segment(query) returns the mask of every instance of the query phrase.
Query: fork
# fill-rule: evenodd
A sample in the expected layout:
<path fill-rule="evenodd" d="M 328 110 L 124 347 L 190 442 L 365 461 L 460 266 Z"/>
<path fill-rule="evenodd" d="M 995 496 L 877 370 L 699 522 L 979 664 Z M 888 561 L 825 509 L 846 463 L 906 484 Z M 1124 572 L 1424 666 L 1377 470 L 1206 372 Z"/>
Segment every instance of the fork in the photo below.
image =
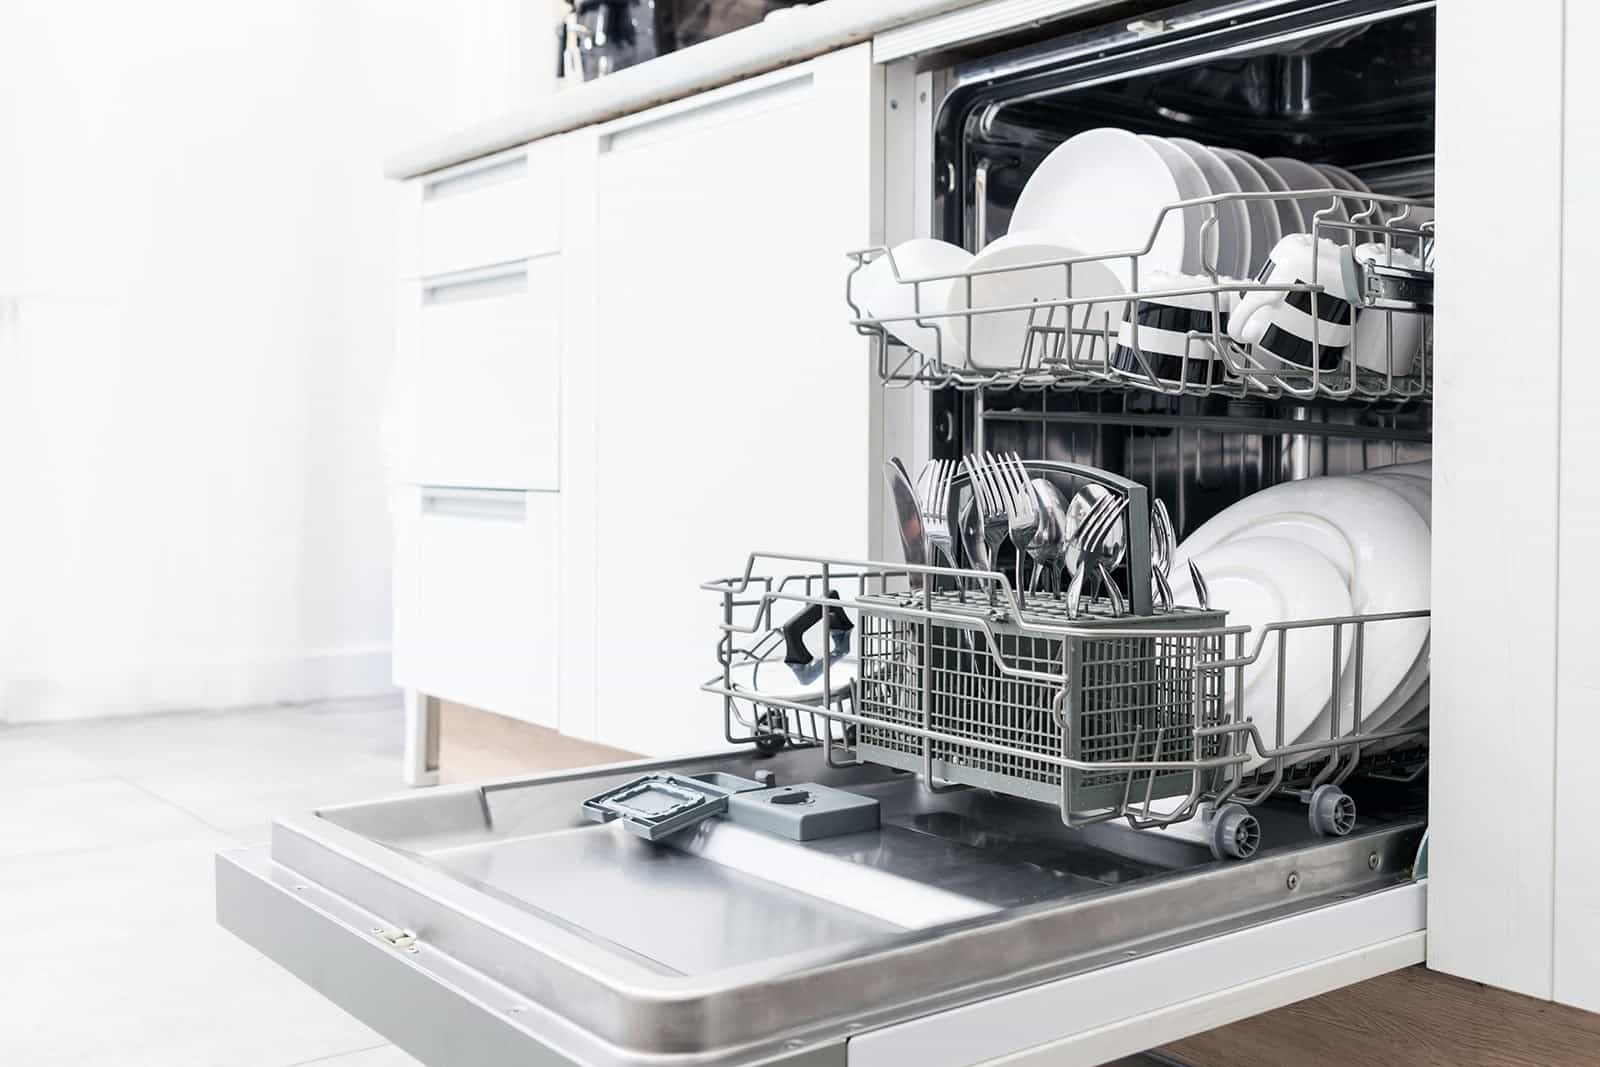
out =
<path fill-rule="evenodd" d="M 1125 613 L 1125 602 L 1109 570 L 1117 561 L 1122 549 L 1121 544 L 1112 545 L 1111 540 L 1128 505 L 1127 497 L 1107 496 L 1097 501 L 1082 525 L 1077 540 L 1078 565 L 1070 582 L 1067 595 L 1069 618 L 1076 618 L 1081 608 L 1082 586 L 1092 567 L 1100 583 L 1105 586 L 1115 615 L 1119 617 Z"/>
<path fill-rule="evenodd" d="M 1157 496 L 1152 502 L 1151 519 L 1151 545 L 1152 575 L 1155 581 L 1157 597 L 1163 611 L 1169 611 L 1173 608 L 1174 598 L 1168 578 L 1176 548 L 1176 534 L 1168 511 L 1163 501 Z"/>
<path fill-rule="evenodd" d="M 956 566 L 952 534 L 948 519 L 947 510 L 951 483 L 957 468 L 956 462 L 947 460 L 930 460 L 922 469 L 917 480 L 917 493 L 923 525 L 930 544 L 943 553 L 952 567 Z"/>
<path fill-rule="evenodd" d="M 1029 551 L 1040 522 L 1040 512 L 1030 481 L 1030 477 L 1019 455 L 1015 452 L 996 457 L 993 461 L 1006 488 L 1008 499 L 1008 532 L 1016 551 L 1016 591 L 1020 601 L 1023 594 L 1023 562 Z"/>
<path fill-rule="evenodd" d="M 981 529 L 981 536 L 987 557 L 982 563 L 983 569 L 992 569 L 1000 547 L 1009 535 L 1009 496 L 1001 486 L 993 458 L 986 455 L 981 458 L 970 454 L 963 459 L 972 487 Z"/>

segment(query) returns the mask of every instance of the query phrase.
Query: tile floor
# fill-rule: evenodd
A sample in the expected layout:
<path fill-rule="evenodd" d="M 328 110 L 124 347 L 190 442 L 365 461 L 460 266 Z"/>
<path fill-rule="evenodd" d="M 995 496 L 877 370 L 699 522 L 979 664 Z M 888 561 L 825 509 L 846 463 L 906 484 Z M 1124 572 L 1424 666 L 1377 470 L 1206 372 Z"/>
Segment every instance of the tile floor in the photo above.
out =
<path fill-rule="evenodd" d="M 275 1067 L 414 1067 L 417 1062 L 215 924 L 211 856 L 220 848 L 262 842 L 272 815 L 399 791 L 401 715 L 398 699 L 295 707 L 190 713 L 48 725 L 0 726 L 0 1064 L 22 1067 Z"/>

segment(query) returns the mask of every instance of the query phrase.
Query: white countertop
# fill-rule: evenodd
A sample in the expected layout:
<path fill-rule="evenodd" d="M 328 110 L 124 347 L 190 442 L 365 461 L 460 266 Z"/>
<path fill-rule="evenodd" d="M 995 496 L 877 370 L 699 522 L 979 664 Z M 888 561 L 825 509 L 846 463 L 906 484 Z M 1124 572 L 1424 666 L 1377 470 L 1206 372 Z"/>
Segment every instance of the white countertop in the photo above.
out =
<path fill-rule="evenodd" d="M 661 57 L 557 94 L 548 99 L 404 149 L 385 158 L 384 173 L 389 178 L 407 178 L 548 136 L 613 118 L 868 39 L 881 31 L 972 5 L 981 0 L 825 0 L 808 7 L 789 10 L 769 20 Z"/>

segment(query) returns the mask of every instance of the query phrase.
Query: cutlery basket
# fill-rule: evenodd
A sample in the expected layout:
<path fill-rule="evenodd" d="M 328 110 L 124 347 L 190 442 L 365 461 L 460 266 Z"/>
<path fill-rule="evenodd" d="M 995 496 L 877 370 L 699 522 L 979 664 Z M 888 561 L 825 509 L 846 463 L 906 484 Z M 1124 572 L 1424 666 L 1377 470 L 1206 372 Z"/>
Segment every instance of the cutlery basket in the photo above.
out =
<path fill-rule="evenodd" d="M 1053 630 L 1065 617 L 1050 618 L 1048 603 L 1024 611 L 1018 621 L 991 620 L 988 608 L 949 590 L 928 596 L 940 619 L 932 622 L 916 609 L 923 596 L 866 595 L 858 599 L 860 656 L 855 754 L 864 761 L 929 773 L 934 780 L 978 787 L 1060 805 L 1069 822 L 1122 813 L 1131 802 L 1188 795 L 1194 774 L 1153 766 L 1222 756 L 1224 738 L 1202 731 L 1222 724 L 1221 677 L 1199 667 L 1222 658 L 1224 613 L 1182 607 L 1157 617 L 1112 618 L 1102 601 L 1072 623 L 1070 631 Z M 1055 761 L 1062 757 L 1088 767 L 1079 770 Z M 936 735 L 925 743 L 907 727 Z M 1130 764 L 1151 766 L 1149 770 L 1126 770 Z M 996 751 L 994 741 L 1013 751 Z"/>

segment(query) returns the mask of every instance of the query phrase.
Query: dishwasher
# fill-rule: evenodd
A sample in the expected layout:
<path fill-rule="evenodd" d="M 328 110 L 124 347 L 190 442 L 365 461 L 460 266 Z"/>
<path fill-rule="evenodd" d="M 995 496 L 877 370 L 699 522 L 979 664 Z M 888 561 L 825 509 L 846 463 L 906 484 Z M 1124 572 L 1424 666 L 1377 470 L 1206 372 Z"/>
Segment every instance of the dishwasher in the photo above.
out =
<path fill-rule="evenodd" d="M 1428 725 L 1425 635 L 1400 696 L 1363 694 L 1363 679 L 1399 631 L 1427 634 L 1426 604 L 1238 624 L 1198 567 L 1168 575 L 1172 545 L 1261 490 L 1392 466 L 1426 474 L 1431 441 L 1434 4 L 1353 0 L 1248 0 L 1173 6 L 1119 5 L 1085 26 L 1053 25 L 917 62 L 917 149 L 889 159 L 928 204 L 932 236 L 975 253 L 1008 232 L 1026 184 L 1059 145 L 1096 128 L 1186 138 L 1256 156 L 1311 160 L 1353 180 L 1181 198 L 1152 217 L 1187 216 L 1201 236 L 1202 269 L 1179 296 L 1140 287 L 1149 247 L 1097 249 L 1040 266 L 1056 289 L 1025 304 L 985 305 L 964 272 L 916 271 L 886 247 L 841 251 L 839 313 L 862 335 L 882 394 L 908 416 L 912 453 L 941 479 L 888 475 L 906 559 L 857 560 L 757 551 L 706 582 L 706 714 L 723 718 L 727 751 L 413 794 L 277 820 L 268 847 L 218 855 L 218 920 L 413 1054 L 431 1064 L 838 1064 L 1095 1063 L 1416 961 L 1425 927 Z M 1380 362 L 1324 361 L 1315 331 L 1304 362 L 1229 337 L 1222 307 L 1270 284 L 1272 263 L 1259 248 L 1250 277 L 1223 276 L 1220 219 L 1243 211 L 1297 212 L 1315 238 L 1405 252 L 1369 258 L 1343 286 L 1382 336 Z M 1114 502 L 1090 507 L 1068 595 L 1003 529 L 984 542 L 993 489 L 1019 482 Z M 1111 316 L 1083 315 L 1106 301 L 1080 289 L 1092 264 L 1115 262 L 1128 280 Z M 872 270 L 910 292 L 911 311 L 875 318 L 858 293 Z M 1316 726 L 1298 734 L 1285 721 L 1306 674 L 1331 693 Z M 1279 287 L 1324 325 L 1334 281 L 1314 276 Z M 960 310 L 936 309 L 924 293 L 949 281 L 967 287 Z M 1018 345 L 998 352 L 976 338 L 1006 315 Z M 1174 308 L 1185 316 L 1176 352 L 1159 340 Z M 1420 339 L 1402 368 L 1394 338 L 1409 330 Z"/>

